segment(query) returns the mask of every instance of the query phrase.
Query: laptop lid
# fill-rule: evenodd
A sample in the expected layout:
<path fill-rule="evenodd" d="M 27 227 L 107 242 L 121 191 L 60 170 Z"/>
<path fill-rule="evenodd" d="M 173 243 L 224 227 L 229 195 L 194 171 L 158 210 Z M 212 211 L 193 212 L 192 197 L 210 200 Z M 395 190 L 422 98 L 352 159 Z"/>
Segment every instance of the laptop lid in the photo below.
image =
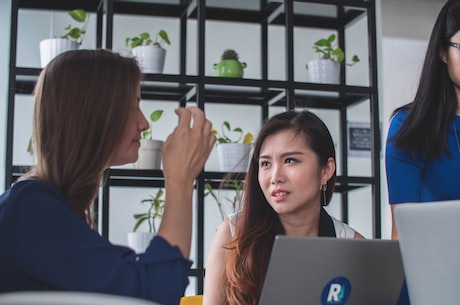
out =
<path fill-rule="evenodd" d="M 459 304 L 460 296 L 459 282 L 460 270 L 460 200 L 410 204 L 398 204 L 394 209 L 395 219 L 399 237 L 401 253 L 406 277 L 408 292 L 411 304 L 419 305 Z"/>
<path fill-rule="evenodd" d="M 340 239 L 324 237 L 311 238 L 307 237 L 277 236 L 275 240 L 260 300 L 258 305 L 297 305 L 301 304 L 316 305 L 345 305 L 359 305 L 363 304 L 382 305 L 396 304 L 399 296 L 404 277 L 402 264 L 398 242 L 389 240 L 374 240 Z"/>

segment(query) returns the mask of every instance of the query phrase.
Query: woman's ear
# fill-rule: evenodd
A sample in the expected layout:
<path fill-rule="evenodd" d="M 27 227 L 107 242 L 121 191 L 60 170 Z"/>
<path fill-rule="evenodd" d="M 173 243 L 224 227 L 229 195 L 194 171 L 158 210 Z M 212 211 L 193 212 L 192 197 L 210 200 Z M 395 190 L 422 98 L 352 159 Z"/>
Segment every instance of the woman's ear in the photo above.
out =
<path fill-rule="evenodd" d="M 441 48 L 440 47 L 439 54 L 441 61 L 442 61 L 447 64 L 447 53 L 445 49 Z"/>
<path fill-rule="evenodd" d="M 328 157 L 327 163 L 322 167 L 322 171 L 321 176 L 322 174 L 321 181 L 329 181 L 329 180 L 333 175 L 336 169 L 335 161 L 331 156 L 329 159 Z"/>

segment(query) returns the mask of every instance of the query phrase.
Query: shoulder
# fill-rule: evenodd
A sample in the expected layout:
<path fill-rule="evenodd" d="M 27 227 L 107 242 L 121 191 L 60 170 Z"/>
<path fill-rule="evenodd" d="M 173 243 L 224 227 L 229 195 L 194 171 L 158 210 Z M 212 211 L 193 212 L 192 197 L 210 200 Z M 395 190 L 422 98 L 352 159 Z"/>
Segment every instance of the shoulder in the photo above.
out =
<path fill-rule="evenodd" d="M 233 237 L 234 231 L 234 225 L 233 221 L 229 216 L 222 221 L 217 230 L 214 238 L 215 242 L 216 242 L 222 246 L 230 242 Z"/>
<path fill-rule="evenodd" d="M 55 202 L 62 202 L 66 200 L 59 191 L 55 188 L 49 184 L 42 181 L 36 180 L 24 180 L 13 184 L 6 192 L 1 195 L 0 200 L 0 206 L 10 206 L 14 204 L 15 207 L 19 208 L 22 206 L 26 206 L 28 209 L 38 205 L 35 203 L 43 201 L 45 203 L 53 204 L 51 203 Z M 54 199 L 56 200 L 49 200 Z"/>
<path fill-rule="evenodd" d="M 24 180 L 16 183 L 0 196 L 0 223 L 14 223 L 19 224 L 18 219 L 28 223 L 55 219 L 63 216 L 63 213 L 74 214 L 69 207 L 65 198 L 59 191 L 50 184 L 37 180 Z"/>
<path fill-rule="evenodd" d="M 355 238 L 357 232 L 348 225 L 337 219 L 331 216 L 330 216 L 333 222 L 334 228 L 336 233 L 336 237 L 339 238 Z"/>
<path fill-rule="evenodd" d="M 402 125 L 403 121 L 407 118 L 409 111 L 408 109 L 404 109 L 399 111 L 391 118 L 390 125 L 390 130 L 395 128 L 397 129 Z"/>

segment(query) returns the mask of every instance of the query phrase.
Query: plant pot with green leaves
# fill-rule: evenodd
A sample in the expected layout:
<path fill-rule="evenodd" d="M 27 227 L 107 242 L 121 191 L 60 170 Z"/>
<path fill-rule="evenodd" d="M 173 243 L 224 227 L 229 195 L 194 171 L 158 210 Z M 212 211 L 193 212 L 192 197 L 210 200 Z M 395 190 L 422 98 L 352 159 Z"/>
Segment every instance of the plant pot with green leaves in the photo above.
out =
<path fill-rule="evenodd" d="M 151 195 L 147 198 L 140 201 L 141 205 L 147 206 L 147 211 L 141 213 L 137 213 L 133 215 L 136 222 L 133 228 L 133 232 L 128 232 L 128 246 L 133 249 L 137 253 L 144 253 L 149 244 L 151 240 L 157 232 L 157 227 L 158 223 L 161 219 L 164 209 L 164 199 L 163 197 L 164 193 L 163 189 L 159 188 L 155 195 Z M 143 224 L 147 223 L 148 227 L 148 231 L 146 230 L 143 231 L 139 230 Z"/>
<path fill-rule="evenodd" d="M 68 12 L 69 16 L 76 22 L 81 24 L 81 26 L 72 26 L 70 23 L 65 29 L 66 33 L 57 38 L 51 38 L 40 41 L 40 59 L 42 68 L 46 66 L 52 59 L 61 53 L 71 50 L 79 49 L 84 39 L 84 38 L 89 20 L 89 14 L 85 10 L 81 9 L 75 9 Z"/>
<path fill-rule="evenodd" d="M 136 58 L 143 73 L 156 73 L 158 74 L 163 73 L 166 54 L 166 49 L 163 47 L 165 44 L 170 45 L 170 40 L 168 35 L 165 30 L 160 30 L 156 35 L 153 41 L 149 33 L 144 32 L 135 37 L 126 37 L 126 46 L 132 48 L 133 56 Z"/>
<path fill-rule="evenodd" d="M 140 142 L 139 154 L 137 162 L 134 164 L 134 168 L 139 169 L 161 169 L 161 158 L 162 148 L 164 141 L 153 139 L 152 135 L 153 135 L 152 129 L 153 123 L 158 121 L 161 117 L 163 113 L 163 110 L 155 110 L 149 115 L 150 121 L 150 127 L 142 133 L 142 138 Z"/>
<path fill-rule="evenodd" d="M 221 61 L 213 65 L 214 71 L 215 69 L 216 76 L 223 77 L 242 78 L 244 74 L 244 69 L 247 66 L 245 62 L 240 62 L 239 57 L 236 51 L 232 49 L 228 49 L 223 52 L 221 57 Z"/>
<path fill-rule="evenodd" d="M 324 38 L 317 40 L 312 47 L 319 56 L 320 59 L 310 60 L 306 66 L 308 73 L 310 82 L 321 83 L 338 84 L 340 81 L 340 65 L 343 64 L 348 66 L 352 66 L 361 60 L 356 54 L 352 56 L 351 63 L 346 63 L 344 51 L 336 44 L 336 34 L 331 34 L 328 38 Z"/>
<path fill-rule="evenodd" d="M 232 128 L 228 121 L 223 121 L 221 128 L 221 135 L 213 128 L 213 132 L 216 136 L 216 146 L 220 168 L 221 171 L 228 172 L 246 172 L 248 165 L 253 138 L 252 134 L 248 132 L 243 135 L 243 131 L 240 127 Z"/>

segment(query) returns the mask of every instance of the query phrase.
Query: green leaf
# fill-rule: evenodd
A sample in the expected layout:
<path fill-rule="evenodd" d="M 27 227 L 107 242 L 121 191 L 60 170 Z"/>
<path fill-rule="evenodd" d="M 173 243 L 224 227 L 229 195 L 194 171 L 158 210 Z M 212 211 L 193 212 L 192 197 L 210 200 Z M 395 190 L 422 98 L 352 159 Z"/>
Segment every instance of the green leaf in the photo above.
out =
<path fill-rule="evenodd" d="M 330 45 L 330 42 L 326 39 L 322 39 L 318 40 L 315 44 L 317 46 L 321 47 L 325 47 Z"/>
<path fill-rule="evenodd" d="M 340 63 L 343 62 L 344 58 L 344 53 L 341 48 L 336 48 L 336 49 L 332 51 L 331 55 L 335 57 L 336 58 L 336 62 Z"/>
<path fill-rule="evenodd" d="M 150 120 L 153 122 L 155 122 L 159 120 L 163 113 L 163 110 L 157 110 L 153 112 L 150 115 Z"/>
<path fill-rule="evenodd" d="M 223 123 L 223 127 L 224 125 L 229 132 L 231 129 L 230 125 L 228 121 L 224 121 Z"/>
<path fill-rule="evenodd" d="M 352 62 L 355 63 L 359 62 L 360 60 L 358 56 L 356 55 L 355 54 L 352 58 Z"/>
<path fill-rule="evenodd" d="M 150 38 L 150 34 L 146 32 L 144 32 L 139 35 L 139 36 L 141 40 L 146 40 Z"/>
<path fill-rule="evenodd" d="M 170 41 L 167 33 L 165 30 L 160 30 L 158 34 L 161 38 L 166 44 L 170 45 Z"/>
<path fill-rule="evenodd" d="M 82 23 L 86 20 L 88 15 L 87 14 L 84 10 L 80 9 L 75 9 L 67 13 L 76 21 Z"/>
<path fill-rule="evenodd" d="M 149 219 L 149 217 L 147 216 L 143 217 L 142 217 L 137 220 L 134 226 L 133 231 L 134 232 L 136 231 L 141 224 L 145 221 Z"/>

